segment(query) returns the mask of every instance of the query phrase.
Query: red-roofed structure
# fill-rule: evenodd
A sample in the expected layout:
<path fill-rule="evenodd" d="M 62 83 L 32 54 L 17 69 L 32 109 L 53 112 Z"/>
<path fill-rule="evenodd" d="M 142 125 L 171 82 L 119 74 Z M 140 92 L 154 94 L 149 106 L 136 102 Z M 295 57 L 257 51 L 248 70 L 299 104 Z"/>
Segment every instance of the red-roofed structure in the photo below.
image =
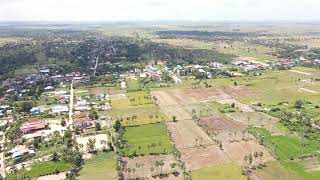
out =
<path fill-rule="evenodd" d="M 21 128 L 20 128 L 23 133 L 25 134 L 34 132 L 38 130 L 44 129 L 48 127 L 48 123 L 45 121 L 37 120 L 33 120 L 29 122 L 23 124 Z"/>

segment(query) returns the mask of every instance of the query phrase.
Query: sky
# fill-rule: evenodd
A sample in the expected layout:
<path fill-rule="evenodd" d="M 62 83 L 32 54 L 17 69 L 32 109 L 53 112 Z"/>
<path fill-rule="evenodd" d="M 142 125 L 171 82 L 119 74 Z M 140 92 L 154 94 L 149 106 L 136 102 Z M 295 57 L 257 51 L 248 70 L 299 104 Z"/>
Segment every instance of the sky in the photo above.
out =
<path fill-rule="evenodd" d="M 0 0 L 0 21 L 149 21 L 164 20 L 203 21 L 258 21 L 281 20 L 299 21 L 308 20 L 316 21 L 320 20 L 320 0 Z"/>

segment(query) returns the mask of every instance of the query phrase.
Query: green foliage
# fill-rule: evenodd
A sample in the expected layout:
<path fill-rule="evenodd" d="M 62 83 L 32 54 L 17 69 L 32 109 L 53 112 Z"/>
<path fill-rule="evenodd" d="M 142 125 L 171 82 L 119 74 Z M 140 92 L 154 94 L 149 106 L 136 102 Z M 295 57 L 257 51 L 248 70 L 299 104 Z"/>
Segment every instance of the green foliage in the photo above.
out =
<path fill-rule="evenodd" d="M 101 129 L 101 125 L 98 121 L 97 123 L 96 121 L 95 126 L 96 131 L 100 131 Z"/>
<path fill-rule="evenodd" d="M 123 140 L 124 144 L 121 150 L 125 156 L 130 156 L 150 154 L 163 154 L 172 153 L 173 151 L 173 147 L 170 141 L 165 125 L 161 123 L 156 123 L 158 124 L 152 124 L 144 125 L 133 127 L 127 127 L 123 136 Z"/>
<path fill-rule="evenodd" d="M 118 120 L 117 119 L 114 125 L 113 124 L 113 128 L 114 128 L 116 132 L 120 132 L 119 131 L 122 127 L 120 121 Z"/>
<path fill-rule="evenodd" d="M 93 109 L 92 109 L 89 114 L 89 118 L 93 119 L 95 119 L 93 120 L 98 119 L 98 113 Z"/>
<path fill-rule="evenodd" d="M 50 161 L 46 161 L 48 162 L 37 163 L 32 165 L 30 171 L 24 170 L 20 170 L 15 173 L 11 174 L 9 174 L 7 178 L 8 180 L 23 179 L 32 178 L 36 178 L 40 176 L 48 175 L 52 174 L 56 174 L 60 172 L 63 172 L 69 169 L 70 167 L 70 165 L 68 163 L 60 161 L 56 162 Z"/>

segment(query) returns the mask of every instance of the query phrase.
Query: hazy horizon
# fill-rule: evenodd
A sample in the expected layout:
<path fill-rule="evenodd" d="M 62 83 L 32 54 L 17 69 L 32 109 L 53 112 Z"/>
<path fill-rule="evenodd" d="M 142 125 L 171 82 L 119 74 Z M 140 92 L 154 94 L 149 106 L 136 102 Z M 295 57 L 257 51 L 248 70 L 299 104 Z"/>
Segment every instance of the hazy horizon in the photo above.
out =
<path fill-rule="evenodd" d="M 4 22 L 13 21 L 42 21 L 47 22 L 51 21 L 66 22 L 131 22 L 156 21 L 197 21 L 201 22 L 226 21 L 256 22 L 273 21 L 288 21 L 292 22 L 311 21 L 320 21 L 320 11 L 317 10 L 320 6 L 320 1 L 314 0 L 307 0 L 303 1 L 299 0 L 271 0 L 267 1 L 247 0 L 154 0 L 137 0 L 133 1 L 127 0 L 119 0 L 115 1 L 107 0 L 89 0 L 91 1 L 80 0 L 0 0 L 0 21 Z"/>

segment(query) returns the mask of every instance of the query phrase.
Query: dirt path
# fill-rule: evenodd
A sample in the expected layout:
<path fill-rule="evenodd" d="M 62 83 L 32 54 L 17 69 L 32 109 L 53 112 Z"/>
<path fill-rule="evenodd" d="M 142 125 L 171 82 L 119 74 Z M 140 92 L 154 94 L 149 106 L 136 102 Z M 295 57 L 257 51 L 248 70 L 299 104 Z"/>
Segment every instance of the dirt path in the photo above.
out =
<path fill-rule="evenodd" d="M 308 75 L 309 75 L 309 76 L 313 74 L 305 72 L 304 72 L 296 70 L 290 70 L 288 71 L 294 72 L 299 74 Z"/>
<path fill-rule="evenodd" d="M 0 171 L 1 175 L 5 180 L 6 175 L 5 172 L 5 168 L 4 159 L 5 157 L 3 152 L 1 153 L 0 154 Z M 4 145 L 3 145 L 5 141 L 5 136 L 3 133 L 3 137 L 0 143 L 1 147 L 4 147 Z"/>
<path fill-rule="evenodd" d="M 73 110 L 74 96 L 73 81 L 73 79 L 70 86 L 70 96 L 69 111 L 69 122 L 67 122 L 69 127 L 70 124 L 71 126 L 73 122 Z"/>
<path fill-rule="evenodd" d="M 311 90 L 304 88 L 300 88 L 300 90 L 301 90 L 313 93 L 317 93 L 319 92 Z"/>

